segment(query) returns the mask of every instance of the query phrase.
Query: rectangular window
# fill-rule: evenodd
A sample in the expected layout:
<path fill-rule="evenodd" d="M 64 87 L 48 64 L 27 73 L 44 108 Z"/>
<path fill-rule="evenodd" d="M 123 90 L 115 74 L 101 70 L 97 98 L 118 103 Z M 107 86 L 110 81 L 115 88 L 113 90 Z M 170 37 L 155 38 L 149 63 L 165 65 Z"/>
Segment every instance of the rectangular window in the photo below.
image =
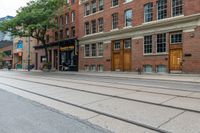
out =
<path fill-rule="evenodd" d="M 75 27 L 72 27 L 71 30 L 71 36 L 74 37 L 76 36 Z"/>
<path fill-rule="evenodd" d="M 149 22 L 153 20 L 153 3 L 147 3 L 144 7 L 144 18 L 145 22 Z"/>
<path fill-rule="evenodd" d="M 152 35 L 148 36 L 144 36 L 144 53 L 147 54 L 152 53 Z"/>
<path fill-rule="evenodd" d="M 104 22 L 103 18 L 99 18 L 98 21 L 98 32 L 103 32 L 104 28 Z"/>
<path fill-rule="evenodd" d="M 114 13 L 113 15 L 112 13 L 112 29 L 114 29 L 118 28 L 118 13 Z"/>
<path fill-rule="evenodd" d="M 167 18 L 167 0 L 158 0 L 157 5 L 157 18 L 158 20 Z"/>
<path fill-rule="evenodd" d="M 116 40 L 118 41 L 114 41 L 114 50 L 120 50 L 120 40 Z"/>
<path fill-rule="evenodd" d="M 132 44 L 131 39 L 127 39 L 125 40 L 124 41 L 124 48 L 126 49 L 130 49 L 131 47 L 131 42 Z"/>
<path fill-rule="evenodd" d="M 91 28 L 92 28 L 91 32 L 92 30 L 92 33 L 96 33 L 96 20 L 94 20 L 91 22 L 92 26 Z"/>
<path fill-rule="evenodd" d="M 118 0 L 112 0 L 112 6 L 117 6 L 119 4 Z"/>
<path fill-rule="evenodd" d="M 95 13 L 97 8 L 96 0 L 93 0 L 92 3 L 92 13 Z"/>
<path fill-rule="evenodd" d="M 174 33 L 172 35 L 171 33 L 171 38 L 170 41 L 171 39 L 171 44 L 183 43 L 182 42 L 182 33 Z"/>
<path fill-rule="evenodd" d="M 125 18 L 125 26 L 132 26 L 132 10 L 130 9 L 125 11 L 125 16 L 124 14 Z"/>
<path fill-rule="evenodd" d="M 104 8 L 104 0 L 99 0 L 99 11 L 103 10 Z"/>
<path fill-rule="evenodd" d="M 166 52 L 166 33 L 162 33 L 164 34 L 158 34 L 157 37 L 157 53 L 161 53 Z"/>
<path fill-rule="evenodd" d="M 60 16 L 60 27 L 64 26 L 63 25 L 63 16 Z"/>
<path fill-rule="evenodd" d="M 101 42 L 99 43 L 98 44 L 98 56 L 103 56 L 103 43 Z"/>
<path fill-rule="evenodd" d="M 67 27 L 66 32 L 66 38 L 69 38 L 69 29 Z"/>
<path fill-rule="evenodd" d="M 70 23 L 69 22 L 69 13 L 67 13 L 66 16 L 66 24 Z"/>
<path fill-rule="evenodd" d="M 91 45 L 87 44 L 85 46 L 85 57 L 89 57 L 90 55 L 90 46 Z"/>
<path fill-rule="evenodd" d="M 86 3 L 85 6 L 85 15 L 89 15 L 90 13 L 90 7 L 89 3 Z"/>
<path fill-rule="evenodd" d="M 75 22 L 75 11 L 73 11 L 71 12 L 72 18 L 72 22 Z"/>
<path fill-rule="evenodd" d="M 147 73 L 152 73 L 152 66 L 150 65 L 144 65 L 144 72 Z"/>
<path fill-rule="evenodd" d="M 60 39 L 63 39 L 63 30 L 60 30 Z"/>
<path fill-rule="evenodd" d="M 97 52 L 95 51 L 97 51 L 96 44 L 92 44 L 91 47 L 91 56 L 97 56 Z"/>
<path fill-rule="evenodd" d="M 183 1 L 181 0 L 172 0 L 172 8 L 173 16 L 178 16 L 183 14 Z"/>
<path fill-rule="evenodd" d="M 90 34 L 90 27 L 89 22 L 85 22 L 85 34 L 88 35 Z"/>

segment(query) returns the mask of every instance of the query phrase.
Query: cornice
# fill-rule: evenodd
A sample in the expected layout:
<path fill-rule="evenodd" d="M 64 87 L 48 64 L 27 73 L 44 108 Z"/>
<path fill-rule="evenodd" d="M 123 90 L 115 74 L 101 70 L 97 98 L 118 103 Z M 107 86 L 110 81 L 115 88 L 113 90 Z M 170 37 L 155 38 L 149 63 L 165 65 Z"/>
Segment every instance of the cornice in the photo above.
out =
<path fill-rule="evenodd" d="M 200 13 L 196 14 L 188 16 L 181 16 L 168 18 L 163 20 L 155 21 L 147 23 L 144 23 L 138 26 L 131 27 L 129 28 L 125 28 L 113 31 L 105 32 L 97 34 L 85 36 L 79 39 L 80 40 L 80 44 L 84 44 L 90 42 L 103 41 L 107 41 L 118 38 L 130 37 L 131 38 L 139 36 L 142 36 L 146 34 L 152 34 L 156 32 L 168 32 L 176 30 L 184 30 L 190 28 L 195 28 L 195 27 L 200 25 Z"/>

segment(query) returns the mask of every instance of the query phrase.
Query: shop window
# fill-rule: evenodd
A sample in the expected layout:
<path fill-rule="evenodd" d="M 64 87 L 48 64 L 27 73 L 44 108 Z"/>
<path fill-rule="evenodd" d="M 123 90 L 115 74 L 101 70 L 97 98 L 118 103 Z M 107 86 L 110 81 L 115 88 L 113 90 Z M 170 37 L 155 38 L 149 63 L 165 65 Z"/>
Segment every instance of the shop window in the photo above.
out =
<path fill-rule="evenodd" d="M 144 67 L 144 72 L 147 73 L 152 73 L 152 66 L 150 65 L 144 65 L 143 69 Z"/>
<path fill-rule="evenodd" d="M 99 72 L 103 72 L 104 70 L 104 66 L 102 65 L 98 65 L 98 70 Z"/>
<path fill-rule="evenodd" d="M 166 73 L 166 66 L 164 65 L 158 65 L 157 68 L 157 72 L 160 73 Z"/>

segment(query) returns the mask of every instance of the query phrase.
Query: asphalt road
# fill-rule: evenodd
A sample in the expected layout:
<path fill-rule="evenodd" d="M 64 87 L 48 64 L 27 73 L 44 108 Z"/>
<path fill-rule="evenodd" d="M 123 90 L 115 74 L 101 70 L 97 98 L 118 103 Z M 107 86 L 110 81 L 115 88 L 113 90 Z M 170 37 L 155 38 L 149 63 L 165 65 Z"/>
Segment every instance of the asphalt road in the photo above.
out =
<path fill-rule="evenodd" d="M 18 96 L 0 89 L 0 133 L 104 133 L 108 132 L 96 126 L 92 125 L 89 123 L 78 120 L 70 116 L 68 116 L 64 114 L 62 114 L 57 111 L 47 107 L 31 101 Z"/>

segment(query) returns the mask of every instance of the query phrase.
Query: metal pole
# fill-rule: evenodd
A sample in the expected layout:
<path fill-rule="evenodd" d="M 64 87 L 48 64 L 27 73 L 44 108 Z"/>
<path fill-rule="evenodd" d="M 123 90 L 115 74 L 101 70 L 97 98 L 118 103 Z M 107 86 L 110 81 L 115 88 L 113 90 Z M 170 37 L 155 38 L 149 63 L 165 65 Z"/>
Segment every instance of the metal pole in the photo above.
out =
<path fill-rule="evenodd" d="M 30 35 L 28 38 L 28 71 L 30 71 Z"/>

